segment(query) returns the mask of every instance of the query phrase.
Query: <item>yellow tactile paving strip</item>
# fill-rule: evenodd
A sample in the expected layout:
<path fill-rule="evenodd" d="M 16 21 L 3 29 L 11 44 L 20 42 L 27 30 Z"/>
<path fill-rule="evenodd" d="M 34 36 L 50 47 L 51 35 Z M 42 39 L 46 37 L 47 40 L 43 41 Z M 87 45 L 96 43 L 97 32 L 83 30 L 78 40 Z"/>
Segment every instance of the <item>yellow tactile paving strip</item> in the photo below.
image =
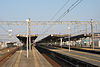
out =
<path fill-rule="evenodd" d="M 19 54 L 18 59 L 17 59 L 14 67 L 19 67 L 20 59 L 21 59 L 22 49 L 21 49 Z"/>
<path fill-rule="evenodd" d="M 33 57 L 35 63 L 35 67 L 39 67 L 39 65 L 37 59 L 36 54 L 34 50 L 34 47 L 32 47 Z"/>

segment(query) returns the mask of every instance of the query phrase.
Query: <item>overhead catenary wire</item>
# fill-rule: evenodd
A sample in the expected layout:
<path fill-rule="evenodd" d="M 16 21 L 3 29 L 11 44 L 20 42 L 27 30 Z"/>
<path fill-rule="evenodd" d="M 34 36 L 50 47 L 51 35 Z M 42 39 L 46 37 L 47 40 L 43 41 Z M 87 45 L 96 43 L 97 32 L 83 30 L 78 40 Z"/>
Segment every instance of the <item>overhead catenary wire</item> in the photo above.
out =
<path fill-rule="evenodd" d="M 77 5 L 83 1 L 84 0 L 79 0 L 75 1 L 64 13 L 55 21 L 60 21 L 63 17 L 76 7 Z M 49 31 L 47 30 L 53 27 L 53 25 L 52 25 L 48 27 L 43 33 L 45 33 Z M 61 9 L 70 1 L 68 0 Z M 56 14 L 54 16 L 58 14 L 56 12 Z M 60 11 L 59 9 L 58 13 Z"/>
<path fill-rule="evenodd" d="M 8 32 L 7 28 L 6 30 L 1 24 L 0 27 L 6 32 Z"/>
<path fill-rule="evenodd" d="M 8 30 L 4 27 L 2 25 L 0 25 L 0 28 L 2 28 L 4 32 L 5 31 L 6 33 L 8 33 Z M 13 38 L 12 40 L 16 39 L 16 40 L 19 40 L 16 37 L 14 37 L 14 35 L 12 35 L 12 38 Z M 2 35 L 0 34 L 1 36 L 3 36 L 2 38 L 2 40 L 4 39 L 4 36 L 6 36 L 6 35 Z M 7 39 L 8 41 L 9 39 Z M 8 36 L 8 35 L 7 35 Z"/>
<path fill-rule="evenodd" d="M 67 0 L 64 4 L 54 15 L 50 20 L 56 19 L 54 18 L 56 17 L 59 12 L 60 14 L 60 12 L 70 1 L 71 0 Z M 46 30 L 47 32 L 49 28 L 53 26 L 52 24 L 51 26 L 49 26 Z M 45 32 L 45 31 L 44 30 L 44 32 Z"/>
<path fill-rule="evenodd" d="M 55 18 L 60 11 L 71 1 L 69 0 L 67 0 L 63 6 L 58 10 L 50 20 L 56 19 Z"/>
<path fill-rule="evenodd" d="M 73 9 L 80 3 L 81 3 L 82 0 L 78 0 L 74 2 L 69 8 L 70 9 L 66 9 L 68 10 L 64 12 L 56 21 L 59 21 L 67 14 Z M 49 33 L 48 35 L 42 36 L 44 35 L 41 36 L 40 34 L 40 36 L 36 38 L 35 42 L 39 41 L 40 39 L 48 36 L 49 35 L 51 34 Z M 54 27 L 54 25 L 49 26 L 43 33 L 44 33 L 44 34 L 50 30 L 47 29 L 50 29 Z M 55 16 L 55 15 L 54 14 L 54 16 Z"/>
<path fill-rule="evenodd" d="M 50 20 L 56 19 L 55 18 L 60 11 L 71 1 L 69 0 L 67 0 L 65 4 L 58 10 Z M 50 27 L 52 27 L 52 25 L 48 27 L 43 33 L 47 32 Z"/>
<path fill-rule="evenodd" d="M 67 4 L 71 1 L 69 0 L 67 1 L 66 2 L 58 11 L 57 11 L 51 19 L 51 20 L 55 19 L 56 16 Z M 43 33 L 48 32 L 48 30 L 51 26 L 51 29 L 53 25 L 49 26 Z"/>
<path fill-rule="evenodd" d="M 60 21 L 63 17 L 71 11 L 84 0 L 79 0 L 75 1 L 64 13 L 55 21 Z"/>

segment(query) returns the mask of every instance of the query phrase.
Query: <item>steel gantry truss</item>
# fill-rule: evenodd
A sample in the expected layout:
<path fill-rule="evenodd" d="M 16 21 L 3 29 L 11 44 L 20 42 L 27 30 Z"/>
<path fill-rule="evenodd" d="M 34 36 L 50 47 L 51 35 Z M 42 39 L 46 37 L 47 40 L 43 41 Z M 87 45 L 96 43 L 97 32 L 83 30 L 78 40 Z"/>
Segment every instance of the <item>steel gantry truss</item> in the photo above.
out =
<path fill-rule="evenodd" d="M 90 21 L 31 21 L 31 25 L 49 25 L 62 24 L 90 24 Z M 27 25 L 26 21 L 0 21 L 0 24 L 11 25 Z M 94 24 L 100 24 L 100 22 L 98 21 L 94 21 Z"/>
<path fill-rule="evenodd" d="M 92 26 L 91 26 L 91 21 L 31 21 L 31 25 L 36 25 L 37 27 L 38 25 L 45 25 L 46 26 L 46 25 L 51 25 L 52 28 L 52 25 L 66 25 L 68 27 L 69 26 L 71 27 L 70 34 L 72 34 L 73 36 L 84 33 L 84 31 L 87 31 L 88 28 L 89 26 L 89 29 L 91 29 L 92 32 L 90 32 L 88 31 L 88 33 L 92 33 L 93 36 L 94 31 L 93 31 L 93 27 L 95 27 L 95 29 L 94 30 L 98 27 L 95 27 L 95 26 L 100 25 L 100 22 L 99 21 L 93 21 Z M 26 21 L 0 21 L 0 25 L 26 26 L 27 24 Z M 92 36 L 92 42 L 94 37 Z M 68 31 L 68 29 L 65 30 Z M 45 32 L 47 32 L 46 30 Z M 75 34 L 75 33 L 77 33 Z M 92 28 L 91 27 L 92 27 Z M 86 33 L 87 33 L 87 32 Z M 100 32 L 99 32 L 100 33 Z M 43 33 L 44 34 L 44 33 Z M 74 34 L 74 35 L 73 35 Z"/>

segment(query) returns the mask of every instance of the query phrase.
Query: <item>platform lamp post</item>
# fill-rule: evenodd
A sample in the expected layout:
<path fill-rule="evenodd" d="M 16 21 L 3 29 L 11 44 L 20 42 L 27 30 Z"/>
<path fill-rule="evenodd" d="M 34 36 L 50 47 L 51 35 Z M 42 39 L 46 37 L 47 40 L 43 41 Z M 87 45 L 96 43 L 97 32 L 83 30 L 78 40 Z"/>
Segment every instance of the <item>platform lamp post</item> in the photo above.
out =
<path fill-rule="evenodd" d="M 9 36 L 9 40 L 11 43 L 12 37 L 12 30 L 8 30 Z"/>
<path fill-rule="evenodd" d="M 28 22 L 29 26 L 29 50 L 31 53 L 31 22 L 30 17 Z"/>
<path fill-rule="evenodd" d="M 28 35 L 29 31 L 28 30 L 28 25 L 29 19 L 26 19 L 27 25 L 27 39 L 26 44 L 27 42 L 27 59 L 28 57 L 28 41 L 29 43 Z"/>
<path fill-rule="evenodd" d="M 63 46 L 62 42 L 62 38 L 60 38 L 60 45 L 62 49 L 62 44 Z"/>
<path fill-rule="evenodd" d="M 92 39 L 92 44 L 94 50 L 94 37 L 93 26 L 93 19 L 91 19 L 90 23 L 91 21 L 91 27 Z"/>
<path fill-rule="evenodd" d="M 70 51 L 70 44 L 71 44 L 70 40 L 71 32 L 69 35 L 69 53 Z M 69 26 L 68 29 L 70 33 L 71 28 Z"/>

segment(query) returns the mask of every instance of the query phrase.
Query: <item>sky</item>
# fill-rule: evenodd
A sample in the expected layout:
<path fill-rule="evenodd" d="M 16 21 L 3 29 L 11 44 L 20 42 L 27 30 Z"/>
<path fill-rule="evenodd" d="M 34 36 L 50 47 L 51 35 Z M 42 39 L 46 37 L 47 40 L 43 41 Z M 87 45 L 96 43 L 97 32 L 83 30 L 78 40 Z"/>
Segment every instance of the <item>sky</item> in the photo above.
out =
<path fill-rule="evenodd" d="M 50 20 L 57 11 L 64 5 L 66 1 L 69 1 L 67 0 L 0 0 L 0 21 L 24 21 L 28 18 L 31 18 L 32 21 L 52 21 Z M 80 4 L 69 13 L 63 18 L 61 19 L 62 21 L 75 20 L 90 20 L 92 18 L 97 21 L 100 21 L 100 0 L 83 0 Z M 66 6 L 64 6 L 64 7 L 61 11 L 61 12 L 57 14 L 58 15 L 54 18 L 55 22 L 57 18 L 65 12 L 68 8 L 69 7 L 77 0 L 70 0 Z"/>
<path fill-rule="evenodd" d="M 56 13 L 68 0 L 0 0 L 0 21 L 25 21 L 27 18 L 31 18 L 31 21 L 56 21 L 59 17 L 60 16 L 77 0 L 70 0 L 69 1 L 65 7 L 64 5 L 64 8 L 58 13 L 57 14 L 53 20 L 50 19 L 56 14 Z M 60 20 L 62 21 L 90 21 L 92 19 L 95 21 L 100 21 L 100 0 L 83 0 L 80 4 L 71 11 L 65 16 Z M 19 33 L 24 32 L 26 35 L 26 30 L 27 30 L 26 26 L 22 27 L 23 26 L 16 27 L 12 25 L 0 25 L 0 31 L 2 31 L 2 33 L 0 34 L 0 39 L 2 35 L 1 34 L 3 34 L 6 32 L 8 33 L 7 34 L 7 37 L 9 33 L 8 32 L 7 32 L 8 30 L 12 29 L 13 30 L 13 34 L 15 34 L 15 36 L 17 31 Z M 63 26 L 61 25 L 59 26 L 55 26 L 54 29 L 50 29 L 52 30 L 48 32 L 52 32 L 56 31 L 56 33 L 63 33 L 69 31 L 65 29 L 69 28 L 66 26 L 68 25 Z M 36 33 L 40 33 L 42 34 L 44 30 L 48 27 L 42 26 L 32 26 L 32 34 L 34 33 L 38 34 Z M 4 31 L 5 27 L 6 29 L 7 31 L 6 31 L 5 30 Z M 99 28 L 100 26 L 98 26 L 98 30 Z"/>

